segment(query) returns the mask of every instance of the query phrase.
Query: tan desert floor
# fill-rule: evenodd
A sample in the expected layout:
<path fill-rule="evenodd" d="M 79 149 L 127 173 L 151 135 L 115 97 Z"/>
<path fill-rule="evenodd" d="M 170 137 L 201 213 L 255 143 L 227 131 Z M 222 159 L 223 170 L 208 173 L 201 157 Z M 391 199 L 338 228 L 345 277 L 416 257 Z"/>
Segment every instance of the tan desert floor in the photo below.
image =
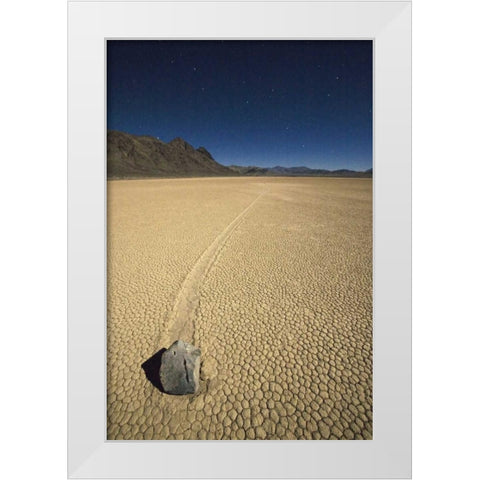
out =
<path fill-rule="evenodd" d="M 372 439 L 372 180 L 368 179 L 241 177 L 237 178 L 108 181 L 108 302 L 107 439 L 152 439 Z M 172 396 L 161 393 L 147 379 L 140 365 L 161 348 L 168 348 L 177 337 L 193 343 L 202 350 L 201 389 L 196 396 Z"/>

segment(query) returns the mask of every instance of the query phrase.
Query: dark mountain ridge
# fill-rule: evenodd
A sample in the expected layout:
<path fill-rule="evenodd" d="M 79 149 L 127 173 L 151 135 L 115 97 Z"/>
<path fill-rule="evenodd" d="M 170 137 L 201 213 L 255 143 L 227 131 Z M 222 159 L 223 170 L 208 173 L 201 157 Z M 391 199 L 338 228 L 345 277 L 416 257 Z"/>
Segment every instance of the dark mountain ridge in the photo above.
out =
<path fill-rule="evenodd" d="M 226 176 L 239 175 L 226 167 L 216 162 L 208 151 L 203 147 L 196 149 L 184 140 L 178 137 L 167 143 L 151 136 L 138 136 L 112 130 L 108 130 L 107 135 L 107 178 L 171 177 L 202 176 Z"/>
<path fill-rule="evenodd" d="M 195 148 L 184 140 L 178 137 L 167 143 L 152 136 L 143 135 L 139 136 L 113 130 L 107 130 L 107 178 L 114 178 L 185 177 L 226 176 L 315 176 L 338 177 L 372 177 L 372 169 L 360 172 L 344 169 L 337 170 L 313 169 L 304 166 L 292 167 L 275 166 L 270 168 L 253 166 L 240 166 L 232 165 L 228 167 L 217 163 L 205 147 Z"/>

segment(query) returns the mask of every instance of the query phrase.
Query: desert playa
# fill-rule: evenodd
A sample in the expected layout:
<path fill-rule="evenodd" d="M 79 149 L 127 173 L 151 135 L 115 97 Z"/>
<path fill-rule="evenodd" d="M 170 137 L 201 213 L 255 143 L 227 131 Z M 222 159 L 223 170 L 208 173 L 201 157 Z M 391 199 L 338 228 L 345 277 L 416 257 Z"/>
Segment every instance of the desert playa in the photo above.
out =
<path fill-rule="evenodd" d="M 107 439 L 112 440 L 210 439 L 215 440 L 372 439 L 372 180 L 367 178 L 227 177 L 221 178 L 114 180 L 107 181 L 108 208 L 107 263 Z M 200 391 L 194 395 L 174 396 L 160 392 L 147 378 L 141 364 L 180 337 L 201 349 Z"/>

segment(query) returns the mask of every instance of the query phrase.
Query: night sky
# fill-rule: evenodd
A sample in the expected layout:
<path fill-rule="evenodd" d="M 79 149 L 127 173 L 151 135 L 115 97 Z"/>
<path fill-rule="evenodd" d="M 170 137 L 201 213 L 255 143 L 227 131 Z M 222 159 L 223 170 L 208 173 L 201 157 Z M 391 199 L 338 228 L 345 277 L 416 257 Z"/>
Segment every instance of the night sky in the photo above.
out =
<path fill-rule="evenodd" d="M 179 136 L 195 147 L 204 146 L 218 162 L 225 165 L 290 166 L 307 166 L 313 168 L 366 170 L 372 166 L 372 41 L 115 41 L 107 41 L 107 128 L 135 134 L 151 135 L 167 142 Z"/>

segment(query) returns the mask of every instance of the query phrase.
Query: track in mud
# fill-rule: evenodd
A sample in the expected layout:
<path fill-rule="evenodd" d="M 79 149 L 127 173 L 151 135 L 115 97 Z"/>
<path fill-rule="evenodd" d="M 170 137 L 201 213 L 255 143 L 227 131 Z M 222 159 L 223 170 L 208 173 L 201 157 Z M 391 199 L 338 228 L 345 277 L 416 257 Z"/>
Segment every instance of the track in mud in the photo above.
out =
<path fill-rule="evenodd" d="M 266 190 L 259 195 L 226 227 L 215 239 L 199 258 L 191 270 L 186 277 L 176 298 L 168 324 L 168 330 L 166 333 L 165 338 L 161 338 L 161 346 L 169 346 L 178 338 L 193 344 L 195 315 L 199 302 L 199 295 L 200 289 L 206 276 L 214 264 L 229 238 L 255 204 L 268 192 Z"/>

